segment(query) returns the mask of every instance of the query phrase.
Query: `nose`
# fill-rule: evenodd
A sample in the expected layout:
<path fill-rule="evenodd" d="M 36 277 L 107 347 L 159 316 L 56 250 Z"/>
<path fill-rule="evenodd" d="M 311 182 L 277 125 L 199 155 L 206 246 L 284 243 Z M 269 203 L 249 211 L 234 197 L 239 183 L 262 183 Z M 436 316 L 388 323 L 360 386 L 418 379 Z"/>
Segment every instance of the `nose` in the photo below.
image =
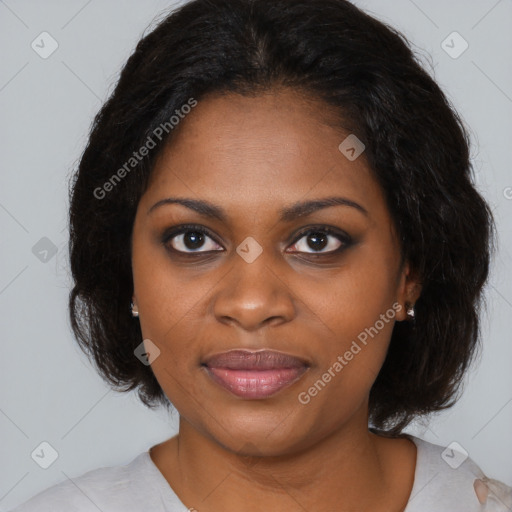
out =
<path fill-rule="evenodd" d="M 247 331 L 254 331 L 266 325 L 277 325 L 288 322 L 293 319 L 296 314 L 292 291 L 277 269 L 272 269 L 270 258 L 264 257 L 265 251 L 254 261 L 249 264 L 236 254 L 234 258 L 234 267 L 225 276 L 221 283 L 221 288 L 213 298 L 213 309 L 215 317 L 219 322 L 227 324 L 235 324 Z"/>

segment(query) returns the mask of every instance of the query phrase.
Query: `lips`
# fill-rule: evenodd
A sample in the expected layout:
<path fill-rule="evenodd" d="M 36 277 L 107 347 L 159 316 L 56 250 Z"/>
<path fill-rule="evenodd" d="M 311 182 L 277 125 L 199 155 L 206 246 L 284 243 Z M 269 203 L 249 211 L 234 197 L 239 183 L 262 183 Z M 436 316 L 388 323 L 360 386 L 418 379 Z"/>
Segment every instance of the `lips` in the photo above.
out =
<path fill-rule="evenodd" d="M 241 398 L 248 399 L 265 399 L 290 386 L 302 377 L 309 367 L 308 362 L 301 358 L 284 353 L 270 350 L 251 351 L 245 350 L 233 350 L 217 354 L 206 359 L 202 366 L 210 378 L 224 389 Z"/>

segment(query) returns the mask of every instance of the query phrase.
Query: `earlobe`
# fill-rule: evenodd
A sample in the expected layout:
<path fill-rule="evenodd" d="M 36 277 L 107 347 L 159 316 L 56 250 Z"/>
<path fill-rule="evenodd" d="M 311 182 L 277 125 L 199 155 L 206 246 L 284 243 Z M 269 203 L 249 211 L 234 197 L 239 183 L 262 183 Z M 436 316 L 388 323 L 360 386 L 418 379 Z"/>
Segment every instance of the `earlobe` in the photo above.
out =
<path fill-rule="evenodd" d="M 414 305 L 407 305 L 406 303 L 406 311 L 408 318 L 408 320 L 414 320 L 415 316 Z"/>
<path fill-rule="evenodd" d="M 132 301 L 130 305 L 131 312 L 133 317 L 138 317 L 139 315 L 138 308 L 134 302 L 134 300 L 132 297 Z"/>
<path fill-rule="evenodd" d="M 405 314 L 397 315 L 397 320 L 402 321 L 406 320 L 410 321 L 414 321 L 415 317 L 415 304 L 421 293 L 422 287 L 417 274 L 411 271 L 409 263 L 407 261 L 402 276 L 402 280 L 399 293 L 399 303 L 404 304 Z"/>

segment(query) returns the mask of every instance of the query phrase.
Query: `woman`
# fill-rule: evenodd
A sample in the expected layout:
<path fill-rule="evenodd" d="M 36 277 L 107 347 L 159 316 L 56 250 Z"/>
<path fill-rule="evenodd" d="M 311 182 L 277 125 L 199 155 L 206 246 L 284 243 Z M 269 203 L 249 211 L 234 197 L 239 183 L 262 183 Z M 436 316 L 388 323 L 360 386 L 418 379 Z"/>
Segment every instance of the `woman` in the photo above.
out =
<path fill-rule="evenodd" d="M 53 510 L 154 511 L 367 511 L 445 512 L 512 509 L 512 488 L 488 478 L 458 445 L 441 447 L 401 432 L 414 419 L 451 407 L 479 344 L 479 308 L 488 274 L 494 231 L 492 213 L 472 182 L 468 137 L 461 121 L 434 80 L 419 66 L 402 35 L 342 0 L 194 0 L 173 12 L 140 42 L 124 68 L 115 91 L 98 114 L 72 186 L 70 213 L 70 250 L 74 287 L 69 298 L 72 326 L 82 349 L 91 355 L 104 379 L 123 391 L 136 389 L 146 406 L 174 406 L 180 413 L 179 434 L 145 451 L 124 467 L 100 468 L 46 490 L 16 509 L 20 512 Z"/>

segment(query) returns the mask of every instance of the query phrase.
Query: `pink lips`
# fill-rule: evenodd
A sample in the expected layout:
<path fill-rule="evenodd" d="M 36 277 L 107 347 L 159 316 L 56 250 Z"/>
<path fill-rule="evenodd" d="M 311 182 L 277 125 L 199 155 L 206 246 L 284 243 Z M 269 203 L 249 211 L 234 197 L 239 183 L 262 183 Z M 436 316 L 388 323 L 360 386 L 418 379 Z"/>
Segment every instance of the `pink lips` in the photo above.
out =
<path fill-rule="evenodd" d="M 237 396 L 248 399 L 261 399 L 269 397 L 298 380 L 308 368 L 307 363 L 301 359 L 284 353 L 268 350 L 263 350 L 255 352 L 244 350 L 233 350 L 228 352 L 217 354 L 207 359 L 203 365 L 210 377 L 217 383 Z"/>

